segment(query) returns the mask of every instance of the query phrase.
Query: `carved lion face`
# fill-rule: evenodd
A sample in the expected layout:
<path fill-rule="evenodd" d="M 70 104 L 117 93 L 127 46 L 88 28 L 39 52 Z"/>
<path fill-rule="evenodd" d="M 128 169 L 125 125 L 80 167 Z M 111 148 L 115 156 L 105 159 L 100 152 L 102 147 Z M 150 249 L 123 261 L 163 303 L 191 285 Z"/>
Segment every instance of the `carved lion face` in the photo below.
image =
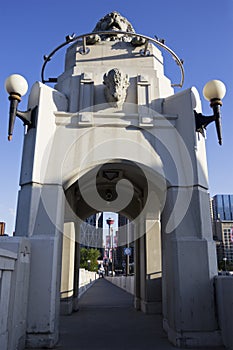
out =
<path fill-rule="evenodd" d="M 115 11 L 108 14 L 101 19 L 99 21 L 93 31 L 93 32 L 104 31 L 118 31 L 135 32 L 134 29 L 129 21 L 118 13 L 118 12 L 115 12 Z"/>
<path fill-rule="evenodd" d="M 115 107 L 120 107 L 124 102 L 126 98 L 127 93 L 127 89 L 129 85 L 129 80 L 128 75 L 123 73 L 116 68 L 114 68 L 104 75 L 104 79 L 105 89 L 104 91 L 107 102 L 111 105 Z"/>

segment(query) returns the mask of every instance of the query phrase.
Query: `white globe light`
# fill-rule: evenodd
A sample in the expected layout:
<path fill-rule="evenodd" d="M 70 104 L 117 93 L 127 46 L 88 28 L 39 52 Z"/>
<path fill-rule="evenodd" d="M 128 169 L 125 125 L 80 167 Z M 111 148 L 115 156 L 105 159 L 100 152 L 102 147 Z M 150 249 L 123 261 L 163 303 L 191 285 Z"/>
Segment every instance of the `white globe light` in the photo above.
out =
<path fill-rule="evenodd" d="M 207 82 L 203 89 L 203 94 L 206 100 L 210 101 L 213 99 L 220 99 L 220 100 L 225 96 L 226 90 L 224 83 L 219 80 L 212 80 L 208 82 Z"/>
<path fill-rule="evenodd" d="M 28 89 L 28 84 L 25 78 L 22 76 L 18 74 L 13 74 L 8 77 L 5 82 L 5 87 L 6 91 L 10 94 L 12 93 L 16 93 L 22 96 L 26 94 Z"/>

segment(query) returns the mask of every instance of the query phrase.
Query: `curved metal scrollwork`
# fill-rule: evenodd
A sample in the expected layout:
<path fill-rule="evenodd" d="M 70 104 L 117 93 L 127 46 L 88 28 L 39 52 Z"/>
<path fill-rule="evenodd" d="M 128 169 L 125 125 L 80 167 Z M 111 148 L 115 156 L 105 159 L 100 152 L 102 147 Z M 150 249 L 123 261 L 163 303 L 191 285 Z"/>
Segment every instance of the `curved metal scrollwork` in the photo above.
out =
<path fill-rule="evenodd" d="M 154 38 L 145 35 L 123 31 L 101 31 L 84 34 L 77 36 L 71 35 L 66 37 L 66 41 L 57 47 L 48 55 L 44 56 L 44 61 L 41 72 L 42 83 L 55 83 L 57 80 L 57 78 L 48 78 L 47 81 L 44 77 L 45 68 L 47 64 L 51 59 L 56 52 L 65 46 L 78 41 L 82 40 L 82 47 L 80 53 L 82 54 L 86 54 L 91 50 L 87 46 L 86 39 L 95 35 L 114 35 L 124 34 L 128 36 L 137 37 L 145 41 L 144 47 L 140 52 L 143 56 L 148 56 L 149 52 L 148 51 L 148 47 L 149 41 L 161 47 L 169 53 L 170 53 L 173 58 L 179 67 L 181 76 L 180 82 L 176 84 L 172 84 L 173 87 L 182 87 L 184 82 L 184 72 L 183 63 L 181 59 L 177 56 L 173 50 L 172 50 L 162 42 Z"/>

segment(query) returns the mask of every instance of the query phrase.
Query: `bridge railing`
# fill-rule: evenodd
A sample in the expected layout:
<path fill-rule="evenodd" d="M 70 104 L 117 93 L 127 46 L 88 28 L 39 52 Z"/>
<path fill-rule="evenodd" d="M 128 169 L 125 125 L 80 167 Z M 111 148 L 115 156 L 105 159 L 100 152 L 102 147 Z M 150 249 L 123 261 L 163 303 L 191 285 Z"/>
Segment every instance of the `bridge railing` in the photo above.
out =
<path fill-rule="evenodd" d="M 95 280 L 99 278 L 99 275 L 95 272 L 90 271 L 83 269 L 85 268 L 80 268 L 79 271 L 79 298 L 95 281 Z"/>
<path fill-rule="evenodd" d="M 133 295 L 135 294 L 134 287 L 134 275 L 129 275 L 131 276 L 124 276 L 106 277 L 110 282 L 122 289 Z"/>
<path fill-rule="evenodd" d="M 227 276 L 221 275 L 215 277 L 216 297 L 217 304 L 218 316 L 219 325 L 221 330 L 223 342 L 227 349 L 233 350 L 233 276 Z"/>
<path fill-rule="evenodd" d="M 0 240 L 0 350 L 13 350 L 17 349 L 19 350 L 24 349 L 26 332 L 27 306 L 28 295 L 29 275 L 30 268 L 29 264 L 30 248 L 27 239 L 16 237 L 1 237 Z"/>

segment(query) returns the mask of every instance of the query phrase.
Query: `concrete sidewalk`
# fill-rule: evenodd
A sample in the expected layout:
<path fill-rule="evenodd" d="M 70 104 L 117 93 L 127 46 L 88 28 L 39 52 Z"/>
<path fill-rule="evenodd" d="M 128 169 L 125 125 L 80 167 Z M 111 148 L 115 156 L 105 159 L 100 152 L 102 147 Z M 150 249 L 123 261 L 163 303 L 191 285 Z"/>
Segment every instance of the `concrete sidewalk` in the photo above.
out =
<path fill-rule="evenodd" d="M 56 348 L 62 350 L 93 350 L 97 349 L 106 350 L 156 350 L 168 350 L 177 349 L 168 342 L 166 334 L 162 329 L 162 319 L 161 315 L 146 315 L 140 311 L 136 311 L 133 306 L 133 296 L 124 291 L 102 278 L 96 281 L 92 287 L 80 298 L 79 307 L 79 311 L 69 316 L 61 316 L 60 325 L 60 341 Z M 214 348 L 220 350 L 225 348 Z"/>

